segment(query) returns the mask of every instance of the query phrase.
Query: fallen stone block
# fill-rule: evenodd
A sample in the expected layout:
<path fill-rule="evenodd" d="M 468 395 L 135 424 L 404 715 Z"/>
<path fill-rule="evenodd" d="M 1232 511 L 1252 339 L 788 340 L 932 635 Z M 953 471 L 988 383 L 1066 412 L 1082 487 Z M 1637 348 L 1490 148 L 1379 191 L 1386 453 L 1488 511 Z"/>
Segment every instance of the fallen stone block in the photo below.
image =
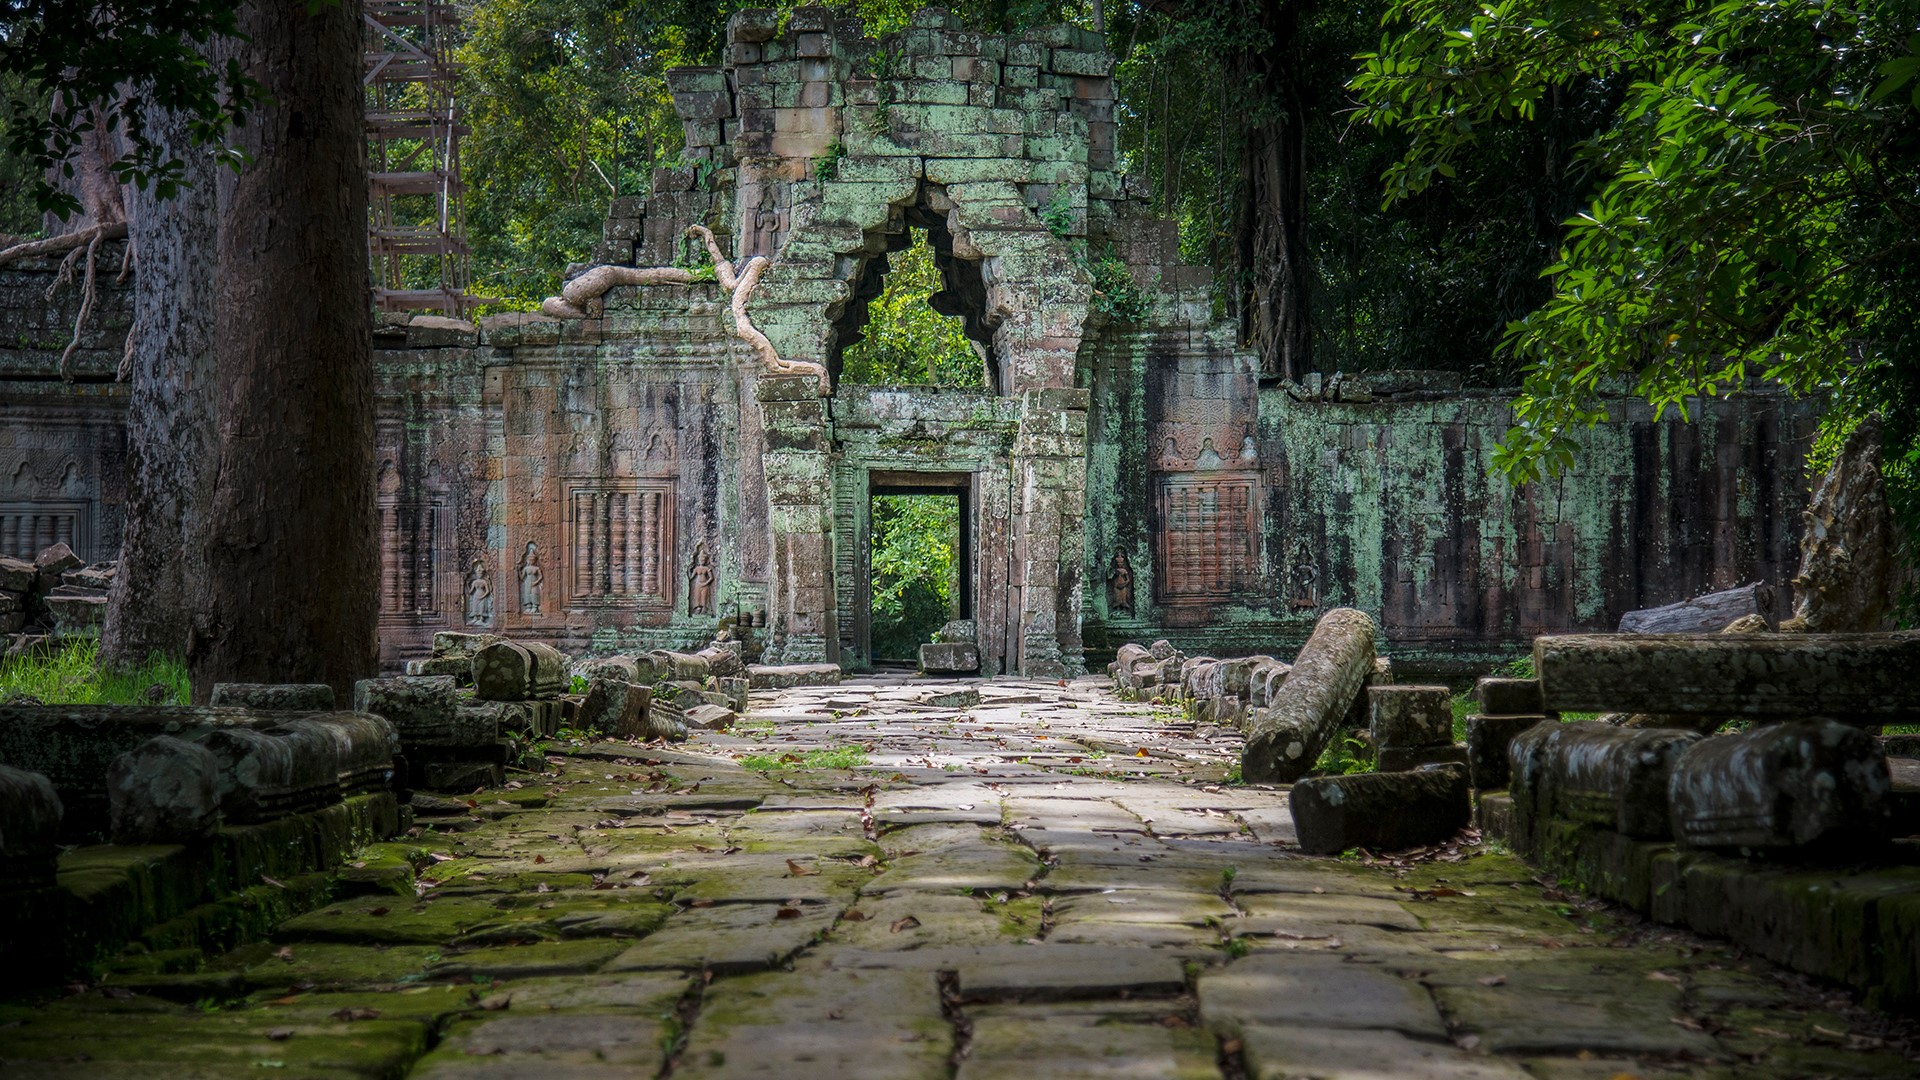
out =
<path fill-rule="evenodd" d="M 742 657 L 743 652 L 742 643 L 738 641 L 714 642 L 694 654 L 706 661 L 709 675 L 715 677 L 734 676 L 744 671 L 745 667 Z"/>
<path fill-rule="evenodd" d="M 700 704 L 685 710 L 685 723 L 690 727 L 697 727 L 712 731 L 724 731 L 730 729 L 736 718 L 732 710 L 714 704 Z"/>
<path fill-rule="evenodd" d="M 223 819 L 234 824 L 255 824 L 322 807 L 339 801 L 337 751 L 330 735 L 308 729 L 272 730 L 234 725 L 205 732 L 197 741 L 217 760 L 216 789 Z"/>
<path fill-rule="evenodd" d="M 455 656 L 469 659 L 485 647 L 503 640 L 499 635 L 487 633 L 475 633 L 448 631 L 439 631 L 432 636 L 431 653 L 433 657 L 448 657 Z"/>
<path fill-rule="evenodd" d="M 58 629 L 70 633 L 75 632 L 96 631 L 104 623 L 107 601 L 104 596 L 80 595 L 47 595 L 44 601 Z"/>
<path fill-rule="evenodd" d="M 19 892 L 52 886 L 55 880 L 63 807 L 52 782 L 40 773 L 0 765 L 0 893 Z"/>
<path fill-rule="evenodd" d="M 1247 739 L 1242 756 L 1242 774 L 1248 781 L 1287 783 L 1302 777 L 1318 758 L 1341 721 L 1355 703 L 1374 664 L 1374 628 L 1371 618 L 1358 610 L 1345 608 L 1328 611 L 1296 658 L 1286 681 L 1268 708 L 1249 717 Z"/>
<path fill-rule="evenodd" d="M 1701 738 L 1696 733 L 1661 729 L 1628 730 L 1594 720 L 1545 726 L 1537 738 L 1532 728 L 1512 743 L 1512 788 L 1517 816 L 1530 821 L 1551 817 L 1609 828 L 1631 838 L 1658 840 L 1670 836 L 1668 789 L 1670 776 L 1681 753 Z"/>
<path fill-rule="evenodd" d="M 60 587 L 78 589 L 103 596 L 110 588 L 115 572 L 111 567 L 90 566 L 63 573 L 60 578 Z"/>
<path fill-rule="evenodd" d="M 978 638 L 977 623 L 971 619 L 957 619 L 948 621 L 934 636 L 934 640 L 941 643 L 964 642 L 977 644 Z"/>
<path fill-rule="evenodd" d="M 717 682 L 721 692 L 727 696 L 729 707 L 739 714 L 745 714 L 748 710 L 750 685 L 749 680 L 742 676 L 720 677 Z"/>
<path fill-rule="evenodd" d="M 837 685 L 841 681 L 842 671 L 839 665 L 830 663 L 814 664 L 774 665 L 753 665 L 748 668 L 749 685 L 754 689 L 779 689 L 800 686 L 818 686 Z"/>
<path fill-rule="evenodd" d="M 1367 773 L 1311 778 L 1294 784 L 1288 799 L 1301 850 L 1311 854 L 1334 854 L 1354 848 L 1389 851 L 1446 841 L 1470 822 L 1471 808 L 1466 768 L 1460 765 L 1439 765 L 1409 772 Z"/>
<path fill-rule="evenodd" d="M 1920 685 L 1911 676 L 1920 666 L 1920 631 L 1886 633 L 1827 634 L 1592 635 L 1541 636 L 1535 640 L 1535 666 L 1540 678 L 1545 712 L 1583 711 L 1793 719 L 1828 719 L 1857 724 L 1896 723 L 1920 711 Z"/>
<path fill-rule="evenodd" d="M 125 845 L 191 843 L 211 835 L 220 825 L 219 781 L 222 764 L 205 746 L 169 736 L 158 736 L 116 759 L 108 778 L 112 843 Z"/>
<path fill-rule="evenodd" d="M 35 588 L 38 578 L 38 570 L 32 563 L 12 557 L 0 557 L 0 591 L 21 595 L 27 594 Z"/>
<path fill-rule="evenodd" d="M 214 706 L 235 706 L 267 711 L 332 711 L 335 707 L 335 695 L 331 686 L 324 684 L 285 684 L 221 683 L 215 685 L 209 702 Z"/>
<path fill-rule="evenodd" d="M 712 673 L 706 658 L 697 654 L 676 652 L 669 650 L 653 650 L 649 655 L 659 673 L 657 677 L 678 681 L 703 682 Z"/>
<path fill-rule="evenodd" d="M 1876 739 L 1852 727 L 1833 722 L 1775 724 L 1736 734 L 1709 737 L 1691 744 L 1675 763 L 1670 777 L 1671 825 L 1674 837 L 1685 846 L 1799 853 L 1820 856 L 1847 856 L 1881 845 L 1889 835 L 1891 783 L 1887 761 Z"/>
<path fill-rule="evenodd" d="M 383 717 L 364 712 L 322 711 L 289 717 L 277 723 L 274 730 L 293 730 L 309 727 L 325 733 L 335 745 L 337 781 L 342 797 L 393 789 L 402 748 L 397 728 Z"/>
<path fill-rule="evenodd" d="M 614 677 L 597 674 L 590 678 L 587 693 L 581 707 L 581 723 L 590 729 L 600 731 L 617 738 L 647 737 L 649 730 L 647 724 L 652 694 L 650 687 Z"/>
<path fill-rule="evenodd" d="M 34 564 L 42 580 L 50 583 L 58 581 L 60 575 L 68 571 L 80 569 L 87 564 L 65 543 L 56 543 L 41 550 L 35 557 Z"/>
<path fill-rule="evenodd" d="M 1620 618 L 1618 632 L 1636 634 L 1691 634 L 1720 632 L 1737 620 L 1747 617 L 1765 618 L 1773 604 L 1773 589 L 1767 585 L 1754 583 L 1727 590 L 1711 593 L 1673 604 L 1627 612 Z"/>
<path fill-rule="evenodd" d="M 1469 767 L 1467 748 L 1448 743 L 1440 745 L 1377 748 L 1375 767 L 1378 772 L 1405 772 L 1429 765 L 1456 764 Z"/>
<path fill-rule="evenodd" d="M 1406 747 L 1426 747 L 1452 744 L 1451 692 L 1444 686 L 1377 685 L 1369 687 L 1366 693 L 1369 709 L 1369 727 L 1376 750 Z"/>
<path fill-rule="evenodd" d="M 1249 709 L 1265 708 L 1271 704 L 1273 697 L 1289 676 L 1291 665 L 1278 660 L 1271 660 L 1257 666 L 1250 675 L 1246 704 Z"/>
<path fill-rule="evenodd" d="M 1547 721 L 1544 716 L 1510 715 L 1497 716 L 1471 715 L 1466 720 L 1467 733 L 1466 746 L 1471 785 L 1478 790 L 1504 789 L 1508 786 L 1510 774 L 1510 745 L 1514 737 L 1534 726 Z"/>
<path fill-rule="evenodd" d="M 539 700 L 557 697 L 568 689 L 570 684 L 569 663 L 566 657 L 551 646 L 537 642 L 497 641 L 475 652 L 471 665 L 472 678 L 476 696 L 482 700 L 505 701 Z"/>
<path fill-rule="evenodd" d="M 471 683 L 471 658 L 463 656 L 434 656 L 426 658 L 413 659 L 406 661 L 404 669 L 406 676 L 427 676 L 442 675 L 454 677 L 457 684 Z"/>
<path fill-rule="evenodd" d="M 919 645 L 918 656 L 920 671 L 930 675 L 963 674 L 978 672 L 980 665 L 980 656 L 978 646 L 969 642 L 931 643 Z"/>
<path fill-rule="evenodd" d="M 916 699 L 917 703 L 936 708 L 963 710 L 973 708 L 981 703 L 982 698 L 978 689 L 970 686 L 963 686 L 952 688 L 931 690 L 921 694 Z"/>
<path fill-rule="evenodd" d="M 454 680 L 449 675 L 360 680 L 355 687 L 354 711 L 378 715 L 393 723 L 403 747 L 454 747 L 480 745 L 496 737 L 491 727 L 471 721 L 457 722 Z"/>
<path fill-rule="evenodd" d="M 1483 677 L 1476 681 L 1475 694 L 1482 715 L 1501 716 L 1536 716 L 1544 714 L 1539 681 L 1535 679 Z"/>

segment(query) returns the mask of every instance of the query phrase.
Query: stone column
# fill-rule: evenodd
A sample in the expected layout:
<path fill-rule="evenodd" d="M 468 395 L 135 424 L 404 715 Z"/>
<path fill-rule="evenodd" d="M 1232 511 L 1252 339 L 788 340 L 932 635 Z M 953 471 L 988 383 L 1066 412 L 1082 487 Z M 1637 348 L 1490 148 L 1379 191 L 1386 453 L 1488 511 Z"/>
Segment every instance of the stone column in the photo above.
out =
<path fill-rule="evenodd" d="M 1021 394 L 1021 413 L 1013 457 L 1016 511 L 1014 517 L 1015 581 L 1020 599 L 1016 661 L 1019 673 L 1032 677 L 1065 677 L 1084 674 L 1081 627 L 1086 471 L 1085 459 L 1089 392 L 1081 388 L 1030 389 Z"/>
<path fill-rule="evenodd" d="M 768 500 L 771 561 L 768 642 L 763 662 L 779 664 L 839 662 L 839 644 L 833 580 L 833 552 L 828 419 L 817 379 L 810 375 L 762 375 L 754 390 L 761 412 L 765 449 L 763 467 Z"/>

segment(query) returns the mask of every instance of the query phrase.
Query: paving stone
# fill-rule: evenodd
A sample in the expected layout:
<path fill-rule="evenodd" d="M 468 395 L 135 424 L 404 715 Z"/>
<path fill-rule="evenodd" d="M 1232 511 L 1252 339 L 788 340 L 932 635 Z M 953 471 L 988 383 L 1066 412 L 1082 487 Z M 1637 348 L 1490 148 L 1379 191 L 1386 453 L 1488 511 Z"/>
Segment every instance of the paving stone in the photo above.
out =
<path fill-rule="evenodd" d="M 1417 1077 L 1421 1080 L 1530 1080 L 1527 1073 L 1513 1063 L 1466 1053 L 1451 1046 L 1415 1040 L 1397 1032 L 1262 1026 L 1249 1026 L 1240 1035 L 1250 1080 L 1380 1080 Z"/>
<path fill-rule="evenodd" d="M 1001 842 L 983 841 L 976 846 L 943 848 L 895 858 L 884 872 L 861 887 L 863 895 L 879 895 L 900 890 L 920 890 L 939 891 L 970 890 L 996 891 L 1021 888 L 1041 873 L 1042 865 L 1026 850 Z"/>
<path fill-rule="evenodd" d="M 1396 975 L 1380 967 L 1319 956 L 1269 954 L 1240 958 L 1223 969 L 1202 975 L 1198 982 L 1201 1016 L 1208 1025 L 1221 1030 L 1240 1030 L 1255 1026 L 1297 1025 L 1309 1029 L 1336 1028 L 1384 1029 L 1425 1038 L 1444 1038 L 1448 1031 L 1425 985 Z"/>
<path fill-rule="evenodd" d="M 1044 1077 L 1048 1080 L 1143 1080 L 1181 1077 L 1183 1064 L 1170 1028 L 1149 1023 L 1110 1023 L 1097 1016 L 1063 1016 L 1049 1010 L 1023 1007 L 1024 1015 L 1000 1009 L 973 1018 L 969 1051 L 957 1073 L 958 1080 L 998 1080 L 1015 1077 Z M 1199 1074 L 1217 1076 L 1217 1071 Z"/>
<path fill-rule="evenodd" d="M 1606 956 L 1563 956 L 1548 962 L 1506 964 L 1479 962 L 1450 964 L 1427 976 L 1435 995 L 1457 1033 L 1475 1036 L 1481 1050 L 1498 1053 L 1541 1054 L 1590 1052 L 1596 1054 L 1711 1054 L 1715 1045 L 1709 1036 L 1671 1022 L 1684 1011 L 1682 989 L 1676 984 L 1646 977 L 1654 964 L 1634 972 L 1612 971 L 1620 959 Z"/>
<path fill-rule="evenodd" d="M 1179 959 L 1164 952 L 1063 944 L 976 949 L 961 957 L 955 966 L 960 994 L 969 999 L 1034 1001 L 1136 995 L 1172 995 L 1185 990 L 1185 974 Z"/>
<path fill-rule="evenodd" d="M 942 1014 L 938 984 L 930 972 L 813 968 L 791 975 L 774 974 L 727 979 L 710 986 L 674 1074 L 678 1078 L 778 1078 L 797 1080 L 905 1080 L 945 1078 L 952 1045 L 952 1028 Z M 805 983 L 805 994 L 793 990 L 796 978 Z"/>
<path fill-rule="evenodd" d="M 527 979 L 497 985 L 482 1001 L 487 1009 L 509 1009 L 517 1013 L 530 1011 L 631 1009 L 649 1012 L 672 1008 L 691 986 L 689 977 L 683 975 L 646 973 L 633 975 Z"/>
<path fill-rule="evenodd" d="M 546 941 L 476 949 L 446 956 L 428 968 L 428 976 L 435 979 L 506 979 L 587 973 L 598 969 L 627 948 L 618 940 L 585 939 L 569 941 Z"/>
<path fill-rule="evenodd" d="M 761 971 L 783 963 L 832 926 L 841 909 L 833 905 L 809 903 L 793 906 L 774 904 L 722 904 L 688 909 L 674 916 L 659 930 L 626 950 L 604 968 L 607 973 L 668 969 L 707 969 L 719 974 Z M 795 914 L 782 916 L 784 910 Z"/>
<path fill-rule="evenodd" d="M 617 1012 L 545 1011 L 521 1015 L 508 1012 L 454 1024 L 443 1036 L 436 1052 L 422 1062 L 414 1075 L 441 1076 L 437 1064 L 466 1065 L 461 1059 L 494 1058 L 503 1064 L 584 1065 L 610 1064 L 636 1071 L 657 1072 L 665 1063 L 665 1020 L 672 1015 L 670 1007 L 664 1014 L 630 1010 Z M 492 1074 L 496 1066 L 489 1062 L 487 1073 Z M 462 1075 L 449 1068 L 445 1073 Z"/>

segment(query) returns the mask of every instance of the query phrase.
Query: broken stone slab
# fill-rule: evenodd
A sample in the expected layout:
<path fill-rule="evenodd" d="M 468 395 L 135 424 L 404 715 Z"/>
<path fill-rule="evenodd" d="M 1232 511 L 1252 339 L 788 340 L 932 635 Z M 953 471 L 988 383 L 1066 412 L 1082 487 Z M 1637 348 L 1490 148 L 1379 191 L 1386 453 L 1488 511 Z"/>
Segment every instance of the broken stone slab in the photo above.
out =
<path fill-rule="evenodd" d="M 1512 743 L 1512 789 L 1517 817 L 1533 823 L 1545 816 L 1604 827 L 1634 838 L 1655 840 L 1670 837 L 1668 780 L 1681 754 L 1701 737 L 1691 732 L 1657 729 L 1627 730 L 1595 720 L 1544 725 L 1537 737 L 1531 729 Z"/>
<path fill-rule="evenodd" d="M 1826 722 L 1773 724 L 1741 733 L 1700 739 L 1687 748 L 1674 764 L 1670 778 L 1671 826 L 1675 838 L 1685 846 L 1843 856 L 1873 848 L 1885 841 L 1890 829 L 1891 779 L 1884 753 L 1875 738 L 1844 724 Z"/>
<path fill-rule="evenodd" d="M 744 714 L 748 711 L 750 683 L 744 676 L 732 676 L 716 679 L 720 692 L 728 698 L 728 706 L 737 713 Z"/>
<path fill-rule="evenodd" d="M 255 824 L 326 806 L 339 801 L 338 750 L 330 733 L 310 727 L 265 729 L 241 725 L 210 730 L 197 740 L 217 761 L 216 791 L 223 819 L 235 824 Z"/>
<path fill-rule="evenodd" d="M 41 550 L 34 559 L 34 564 L 41 580 L 50 584 L 58 581 L 60 576 L 66 572 L 83 568 L 87 564 L 65 543 L 56 543 Z"/>
<path fill-rule="evenodd" d="M 651 687 L 597 673 L 589 679 L 588 690 L 580 709 L 580 723 L 589 729 L 601 731 L 617 738 L 648 737 L 648 716 L 652 694 Z"/>
<path fill-rule="evenodd" d="M 55 877 L 64 807 L 52 783 L 45 775 L 0 764 L 0 893 L 23 891 L 53 886 Z"/>
<path fill-rule="evenodd" d="M 1911 676 L 1920 666 L 1920 632 L 1819 634 L 1593 635 L 1542 636 L 1535 640 L 1535 666 L 1540 675 L 1543 705 L 1546 712 L 1584 711 L 1794 719 L 1828 719 L 1857 724 L 1896 723 L 1920 710 L 1920 685 Z"/>
<path fill-rule="evenodd" d="M 1535 679 L 1483 677 L 1476 681 L 1475 694 L 1482 715 L 1499 716 L 1538 716 L 1544 714 L 1539 681 Z"/>
<path fill-rule="evenodd" d="M 38 578 L 38 570 L 32 563 L 12 557 L 0 557 L 0 591 L 21 595 L 27 594 L 34 589 Z"/>
<path fill-rule="evenodd" d="M 1250 674 L 1246 705 L 1249 709 L 1266 707 L 1270 705 L 1274 696 L 1289 676 L 1291 665 L 1276 659 L 1259 664 Z"/>
<path fill-rule="evenodd" d="M 1295 783 L 1288 798 L 1301 850 L 1311 854 L 1336 854 L 1356 847 L 1390 851 L 1445 841 L 1467 825 L 1472 815 L 1466 767 L 1453 764 L 1426 767 L 1411 772 L 1367 773 L 1312 778 Z"/>
<path fill-rule="evenodd" d="M 360 680 L 355 687 L 354 711 L 382 716 L 393 724 L 404 747 L 455 747 L 485 745 L 498 736 L 493 726 L 470 714 L 465 721 L 457 717 L 454 679 L 449 676 L 427 676 Z"/>
<path fill-rule="evenodd" d="M 1249 781 L 1286 783 L 1300 778 L 1311 768 L 1356 700 L 1374 664 L 1374 626 L 1370 617 L 1356 609 L 1342 608 L 1325 613 L 1296 658 L 1287 679 L 1269 708 L 1249 718 L 1249 731 L 1242 757 L 1242 775 Z"/>
<path fill-rule="evenodd" d="M 1454 764 L 1469 766 L 1469 758 L 1465 747 L 1447 743 L 1442 745 L 1380 748 L 1376 752 L 1376 772 L 1405 772 L 1429 765 Z"/>
<path fill-rule="evenodd" d="M 105 596 L 47 595 L 44 601 L 58 628 L 67 632 L 96 630 L 104 623 L 107 601 Z"/>
<path fill-rule="evenodd" d="M 701 704 L 685 709 L 685 723 L 690 727 L 697 727 L 712 731 L 725 731 L 731 727 L 736 718 L 732 710 L 714 704 Z"/>
<path fill-rule="evenodd" d="M 919 669 L 930 675 L 966 674 L 977 672 L 980 666 L 980 656 L 978 646 L 969 642 L 921 644 L 918 650 Z"/>
<path fill-rule="evenodd" d="M 431 653 L 433 657 L 459 657 L 469 659 L 485 647 L 505 639 L 495 634 L 446 631 L 438 631 L 432 636 Z"/>
<path fill-rule="evenodd" d="M 1470 715 L 1466 721 L 1467 733 L 1466 746 L 1471 785 L 1478 790 L 1504 789 L 1508 786 L 1510 774 L 1510 745 L 1514 737 L 1538 724 L 1546 722 L 1546 717 L 1537 715 Z"/>
<path fill-rule="evenodd" d="M 230 706 L 251 708 L 266 711 L 332 711 L 336 705 L 333 687 L 325 684 L 289 684 L 221 683 L 215 685 L 209 702 L 215 706 Z"/>
<path fill-rule="evenodd" d="M 407 660 L 404 669 L 405 675 L 418 676 L 445 675 L 454 677 L 457 683 L 464 685 L 471 682 L 471 659 L 463 656 L 434 656 Z"/>
<path fill-rule="evenodd" d="M 979 690 L 969 685 L 955 688 L 934 690 L 920 695 L 915 699 L 917 703 L 937 708 L 965 710 L 979 705 L 982 700 Z"/>
<path fill-rule="evenodd" d="M 91 566 L 66 572 L 61 575 L 60 587 L 85 590 L 92 593 L 104 595 L 110 587 L 116 571 L 109 567 Z"/>
<path fill-rule="evenodd" d="M 771 665 L 753 665 L 748 668 L 749 685 L 754 689 L 781 689 L 802 686 L 819 686 L 838 685 L 843 677 L 839 664 L 827 663 L 813 664 Z"/>
<path fill-rule="evenodd" d="M 121 845 L 192 843 L 211 835 L 220 825 L 219 781 L 222 764 L 204 745 L 168 736 L 158 736 L 116 759 L 108 776 L 111 842 Z"/>
<path fill-rule="evenodd" d="M 744 671 L 745 667 L 742 657 L 743 651 L 742 643 L 738 641 L 724 641 L 711 644 L 694 654 L 706 661 L 708 674 L 713 677 L 735 676 Z"/>
<path fill-rule="evenodd" d="M 1376 685 L 1368 688 L 1366 694 L 1369 710 L 1369 727 L 1375 749 L 1450 745 L 1452 741 L 1452 718 L 1451 693 L 1446 686 Z"/>
<path fill-rule="evenodd" d="M 337 780 L 341 795 L 346 796 L 384 791 L 393 789 L 401 744 L 397 728 L 385 718 L 368 713 L 328 710 L 287 717 L 274 726 L 274 730 L 297 730 L 308 727 L 322 732 L 334 742 Z"/>
<path fill-rule="evenodd" d="M 569 688 L 569 660 L 551 646 L 539 642 L 497 641 L 484 647 L 474 654 L 471 664 L 472 677 L 476 696 L 483 700 L 504 701 L 540 700 L 557 697 Z"/>
<path fill-rule="evenodd" d="M 655 650 L 648 654 L 654 663 L 660 679 L 701 683 L 712 674 L 706 658 L 698 654 L 678 652 L 669 650 Z"/>
<path fill-rule="evenodd" d="M 1383 967 L 1348 963 L 1340 956 L 1250 955 L 1199 977 L 1198 992 L 1202 1021 L 1212 1029 L 1243 1030 L 1250 1026 L 1283 1025 L 1309 1030 L 1336 1028 L 1387 1030 L 1430 1039 L 1444 1039 L 1448 1031 L 1427 987 L 1415 980 L 1401 978 Z"/>
<path fill-rule="evenodd" d="M 1773 604 L 1773 589 L 1766 584 L 1752 583 L 1732 589 L 1710 593 L 1688 600 L 1653 608 L 1631 611 L 1622 615 L 1618 625 L 1619 632 L 1638 634 L 1695 634 L 1721 631 L 1737 620 L 1751 615 L 1765 619 Z"/>

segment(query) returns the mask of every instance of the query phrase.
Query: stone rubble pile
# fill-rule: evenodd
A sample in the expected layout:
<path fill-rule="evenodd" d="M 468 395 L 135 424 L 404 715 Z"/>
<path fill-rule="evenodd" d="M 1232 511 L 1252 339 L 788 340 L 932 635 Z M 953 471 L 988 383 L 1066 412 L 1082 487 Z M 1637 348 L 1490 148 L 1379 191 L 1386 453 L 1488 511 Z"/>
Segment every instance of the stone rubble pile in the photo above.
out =
<path fill-rule="evenodd" d="M 1236 727 L 1248 735 L 1241 764 L 1244 780 L 1296 784 L 1291 804 L 1301 846 L 1311 852 L 1336 852 L 1355 847 L 1398 849 L 1445 840 L 1467 824 L 1471 815 L 1467 748 L 1453 743 L 1451 693 L 1445 686 L 1395 685 L 1390 661 L 1374 654 L 1375 626 L 1366 614 L 1349 608 L 1327 611 L 1291 663 L 1266 654 L 1226 659 L 1185 656 L 1164 639 L 1149 646 L 1123 645 L 1108 670 L 1121 696 L 1180 701 L 1194 719 Z M 1379 772 L 1305 779 L 1330 744 L 1349 736 L 1373 746 Z"/>
<path fill-rule="evenodd" d="M 66 543 L 56 543 L 40 551 L 31 562 L 21 558 L 0 557 L 0 637 L 7 638 L 7 655 L 18 655 L 36 646 L 61 637 L 97 636 L 104 621 L 108 593 L 117 563 L 109 561 L 88 565 Z"/>

